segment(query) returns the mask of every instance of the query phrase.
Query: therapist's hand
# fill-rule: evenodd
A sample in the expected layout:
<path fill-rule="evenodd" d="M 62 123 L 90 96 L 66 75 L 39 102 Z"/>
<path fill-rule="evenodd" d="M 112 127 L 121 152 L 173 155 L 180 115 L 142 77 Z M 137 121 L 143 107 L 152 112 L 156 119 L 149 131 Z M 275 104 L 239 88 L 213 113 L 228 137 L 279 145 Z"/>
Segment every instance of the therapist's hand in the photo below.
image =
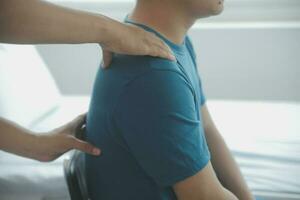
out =
<path fill-rule="evenodd" d="M 141 28 L 134 25 L 121 23 L 112 20 L 107 28 L 108 30 L 106 34 L 108 34 L 107 39 L 100 44 L 103 50 L 103 62 L 102 64 L 104 68 L 108 67 L 112 61 L 112 52 L 123 54 L 132 55 L 147 55 L 156 57 L 160 57 L 172 60 L 176 60 L 172 52 L 168 46 L 159 38 L 155 34 L 148 32 Z"/>
<path fill-rule="evenodd" d="M 100 150 L 92 145 L 78 138 L 84 138 L 83 136 L 85 129 L 84 127 L 86 118 L 86 114 L 82 114 L 70 122 L 45 134 L 37 136 L 37 140 L 39 148 L 39 154 L 37 159 L 41 161 L 47 162 L 52 161 L 59 157 L 66 152 L 73 149 L 76 149 L 92 155 L 100 155 Z"/>

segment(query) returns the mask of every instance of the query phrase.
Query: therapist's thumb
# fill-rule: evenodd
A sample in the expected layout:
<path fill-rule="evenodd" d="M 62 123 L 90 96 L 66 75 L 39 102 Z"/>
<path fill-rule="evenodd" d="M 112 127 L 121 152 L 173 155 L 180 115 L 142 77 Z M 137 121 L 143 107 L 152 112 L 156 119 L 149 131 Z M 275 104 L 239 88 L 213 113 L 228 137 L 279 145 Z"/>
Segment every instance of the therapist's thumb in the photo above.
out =
<path fill-rule="evenodd" d="M 97 156 L 101 154 L 101 150 L 98 148 L 94 146 L 89 143 L 78 139 L 74 137 L 73 140 L 72 144 L 73 148 L 89 154 Z"/>
<path fill-rule="evenodd" d="M 103 68 L 108 68 L 112 61 L 112 52 L 104 50 L 103 51 L 103 61 L 102 65 L 103 63 Z"/>

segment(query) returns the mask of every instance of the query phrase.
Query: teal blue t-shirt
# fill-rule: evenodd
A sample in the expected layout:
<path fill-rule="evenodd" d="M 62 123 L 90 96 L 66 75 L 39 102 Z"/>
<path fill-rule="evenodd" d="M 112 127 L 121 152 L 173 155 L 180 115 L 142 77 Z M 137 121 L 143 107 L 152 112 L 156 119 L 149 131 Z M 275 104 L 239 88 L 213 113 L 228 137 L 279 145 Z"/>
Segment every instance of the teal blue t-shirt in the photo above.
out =
<path fill-rule="evenodd" d="M 177 61 L 170 61 L 165 59 L 146 56 L 132 56 L 115 54 L 110 68 L 105 70 L 99 68 L 94 85 L 87 120 L 87 140 L 101 148 L 103 153 L 100 157 L 86 156 L 87 181 L 90 198 L 96 200 L 175 200 L 176 196 L 172 188 L 174 184 L 196 174 L 206 166 L 210 159 L 210 153 L 206 142 L 200 110 L 206 100 L 202 89 L 201 80 L 198 74 L 195 59 L 195 54 L 191 42 L 187 36 L 182 44 L 178 45 L 173 43 L 154 30 L 146 26 L 127 20 L 126 23 L 133 23 L 149 31 L 154 33 L 168 44 L 175 54 Z"/>

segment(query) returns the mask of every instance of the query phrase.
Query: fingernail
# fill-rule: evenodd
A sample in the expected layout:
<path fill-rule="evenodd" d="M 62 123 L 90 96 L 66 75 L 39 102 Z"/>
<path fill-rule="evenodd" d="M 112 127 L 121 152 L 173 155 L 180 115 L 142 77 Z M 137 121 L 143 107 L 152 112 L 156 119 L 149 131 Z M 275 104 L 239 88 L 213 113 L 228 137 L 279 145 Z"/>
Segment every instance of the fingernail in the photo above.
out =
<path fill-rule="evenodd" d="M 176 57 L 172 54 L 168 55 L 170 56 L 171 60 L 176 61 Z"/>
<path fill-rule="evenodd" d="M 93 154 L 96 155 L 100 155 L 101 151 L 99 149 L 95 148 L 93 150 Z"/>

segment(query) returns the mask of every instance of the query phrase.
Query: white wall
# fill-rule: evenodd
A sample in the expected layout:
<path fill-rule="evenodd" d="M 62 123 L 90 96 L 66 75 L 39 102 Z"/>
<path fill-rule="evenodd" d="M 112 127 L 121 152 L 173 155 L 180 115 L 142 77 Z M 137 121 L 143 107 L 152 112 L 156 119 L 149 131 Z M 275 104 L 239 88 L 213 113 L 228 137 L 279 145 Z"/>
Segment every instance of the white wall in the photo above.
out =
<path fill-rule="evenodd" d="M 191 33 L 198 56 L 198 62 L 204 84 L 204 88 L 208 96 L 212 98 L 247 99 L 300 101 L 300 28 L 295 29 L 291 28 L 287 29 L 274 27 L 269 29 L 261 28 L 244 28 L 222 29 L 194 29 Z"/>
<path fill-rule="evenodd" d="M 200 20 L 190 32 L 198 55 L 198 63 L 205 91 L 207 98 L 238 99 L 281 100 L 300 101 L 300 79 L 296 77 L 300 75 L 300 1 L 296 0 L 227 0 L 225 12 L 217 17 Z M 38 45 L 37 47 L 55 78 L 62 92 L 68 94 L 90 94 L 101 57 L 99 45 L 94 44 L 84 45 Z M 120 0 L 90 0 L 82 1 L 78 0 L 68 1 L 57 0 L 56 3 L 72 7 L 103 13 L 120 20 L 130 11 L 134 1 Z"/>

